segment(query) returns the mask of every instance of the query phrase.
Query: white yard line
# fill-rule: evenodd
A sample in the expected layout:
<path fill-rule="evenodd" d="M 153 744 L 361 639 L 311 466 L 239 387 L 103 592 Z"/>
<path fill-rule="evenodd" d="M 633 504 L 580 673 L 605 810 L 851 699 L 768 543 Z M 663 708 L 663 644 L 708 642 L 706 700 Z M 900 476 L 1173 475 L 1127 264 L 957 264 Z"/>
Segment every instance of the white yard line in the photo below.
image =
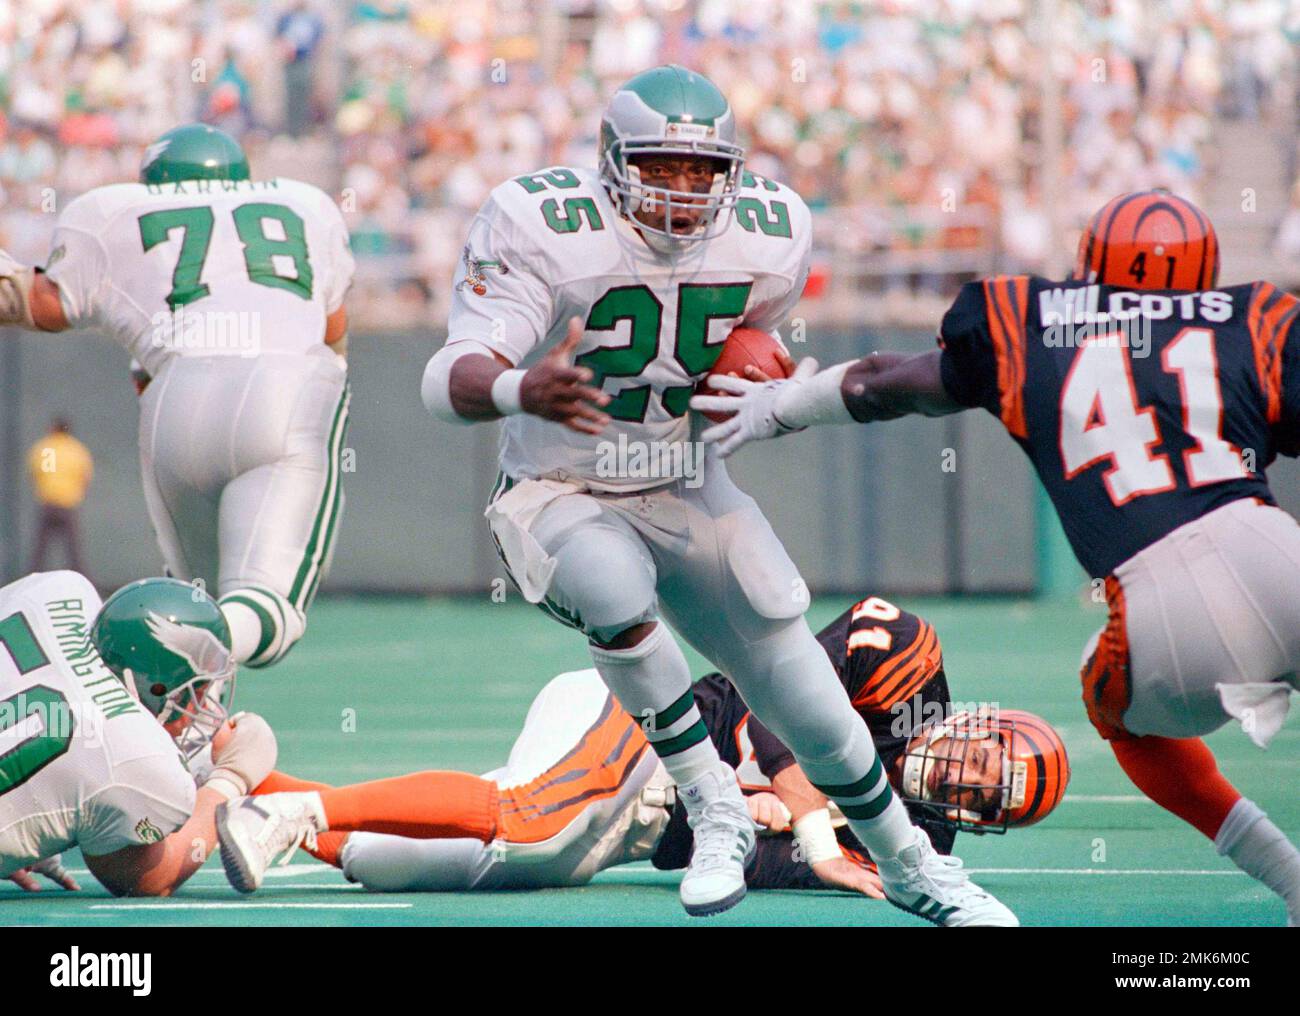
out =
<path fill-rule="evenodd" d="M 1143 795 L 1102 795 L 1068 794 L 1063 799 L 1063 803 L 1095 803 L 1118 804 L 1155 803 Z"/>
<path fill-rule="evenodd" d="M 1239 870 L 1197 869 L 1094 869 L 1018 868 L 969 868 L 970 874 L 1001 874 L 1103 876 L 1235 876 L 1246 874 Z"/>
<path fill-rule="evenodd" d="M 412 903 L 93 903 L 90 908 L 94 911 L 234 911 L 238 909 L 260 909 L 264 911 L 407 911 L 416 905 Z"/>

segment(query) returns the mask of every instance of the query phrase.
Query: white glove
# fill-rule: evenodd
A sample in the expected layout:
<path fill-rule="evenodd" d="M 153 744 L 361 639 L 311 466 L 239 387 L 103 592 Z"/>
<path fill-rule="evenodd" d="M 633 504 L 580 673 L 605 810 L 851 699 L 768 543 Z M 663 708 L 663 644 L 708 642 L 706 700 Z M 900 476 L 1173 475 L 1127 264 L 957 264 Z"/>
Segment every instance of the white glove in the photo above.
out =
<path fill-rule="evenodd" d="M 257 714 L 242 711 L 231 718 L 233 733 L 221 748 L 213 751 L 213 760 L 216 767 L 203 785 L 219 791 L 230 800 L 245 796 L 266 779 L 274 768 L 277 758 L 277 744 L 275 736 L 268 723 Z"/>
<path fill-rule="evenodd" d="M 779 416 L 778 405 L 784 395 L 817 373 L 818 363 L 810 357 L 801 360 L 791 378 L 761 383 L 723 375 L 710 376 L 707 383 L 711 388 L 734 394 L 718 396 L 696 395 L 690 401 L 690 407 L 697 410 L 734 413 L 730 418 L 703 431 L 701 437 L 706 442 L 717 442 L 719 453 L 724 459 L 750 441 L 768 439 L 802 428 L 788 425 Z"/>

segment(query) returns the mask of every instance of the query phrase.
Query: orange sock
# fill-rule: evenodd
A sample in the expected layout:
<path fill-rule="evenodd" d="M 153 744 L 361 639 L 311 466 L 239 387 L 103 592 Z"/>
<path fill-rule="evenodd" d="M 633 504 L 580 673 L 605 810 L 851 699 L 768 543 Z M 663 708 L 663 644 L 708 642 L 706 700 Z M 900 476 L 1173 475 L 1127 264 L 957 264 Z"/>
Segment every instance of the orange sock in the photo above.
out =
<path fill-rule="evenodd" d="M 338 788 L 314 786 L 293 789 L 319 789 L 330 831 L 367 831 L 416 838 L 447 838 L 470 837 L 489 842 L 495 837 L 499 802 L 497 784 L 469 774 L 444 771 L 428 771 Z"/>
<path fill-rule="evenodd" d="M 351 833 L 345 832 L 329 831 L 317 834 L 315 849 L 310 848 L 304 843 L 300 847 L 318 859 L 335 867 L 342 868 L 339 858 L 344 842 Z"/>
<path fill-rule="evenodd" d="M 278 771 L 272 771 L 265 780 L 252 791 L 253 795 L 258 795 L 282 792 L 302 792 L 319 791 L 331 789 L 330 784 L 303 780 Z"/>
<path fill-rule="evenodd" d="M 1213 841 L 1230 810 L 1242 796 L 1219 771 L 1213 754 L 1200 738 L 1178 739 L 1151 736 L 1114 738 L 1110 743 L 1121 766 L 1134 784 L 1156 803 L 1189 823 Z"/>

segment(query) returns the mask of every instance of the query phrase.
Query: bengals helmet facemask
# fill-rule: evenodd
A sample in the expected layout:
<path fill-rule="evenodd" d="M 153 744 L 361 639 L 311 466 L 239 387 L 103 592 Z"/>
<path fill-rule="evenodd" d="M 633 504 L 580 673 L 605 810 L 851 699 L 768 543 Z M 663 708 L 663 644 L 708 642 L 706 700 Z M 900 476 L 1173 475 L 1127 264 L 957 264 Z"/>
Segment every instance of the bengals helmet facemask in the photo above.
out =
<path fill-rule="evenodd" d="M 1061 802 L 1070 776 L 1068 756 L 1059 734 L 1042 718 L 1021 710 L 958 712 L 926 731 L 920 742 L 903 756 L 902 800 L 972 833 L 1005 833 L 1008 829 L 1032 825 L 1045 817 Z M 1000 752 L 999 778 L 994 782 L 983 780 L 972 758 L 981 746 Z"/>

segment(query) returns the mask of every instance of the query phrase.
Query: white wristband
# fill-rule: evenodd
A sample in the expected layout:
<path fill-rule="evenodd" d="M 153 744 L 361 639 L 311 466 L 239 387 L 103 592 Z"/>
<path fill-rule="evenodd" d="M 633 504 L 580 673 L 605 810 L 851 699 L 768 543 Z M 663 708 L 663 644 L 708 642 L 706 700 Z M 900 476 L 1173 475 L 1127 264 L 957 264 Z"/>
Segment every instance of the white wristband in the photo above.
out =
<path fill-rule="evenodd" d="M 805 862 L 811 865 L 843 856 L 834 830 L 828 809 L 822 808 L 806 814 L 793 823 L 793 831 L 801 849 Z"/>
<path fill-rule="evenodd" d="M 506 416 L 519 414 L 523 411 L 520 392 L 523 379 L 526 373 L 524 369 L 508 369 L 499 374 L 493 382 L 491 389 L 491 400 L 497 411 Z"/>
<path fill-rule="evenodd" d="M 202 786 L 207 789 L 213 789 L 225 797 L 228 802 L 248 795 L 248 789 L 242 785 L 242 781 L 237 781 L 228 770 L 216 769 Z"/>
<path fill-rule="evenodd" d="M 854 361 L 848 361 L 825 370 L 805 379 L 799 379 L 784 385 L 774 408 L 775 416 L 782 425 L 790 429 L 801 429 L 813 425 L 855 422 L 843 400 L 841 389 L 844 378 Z"/>

